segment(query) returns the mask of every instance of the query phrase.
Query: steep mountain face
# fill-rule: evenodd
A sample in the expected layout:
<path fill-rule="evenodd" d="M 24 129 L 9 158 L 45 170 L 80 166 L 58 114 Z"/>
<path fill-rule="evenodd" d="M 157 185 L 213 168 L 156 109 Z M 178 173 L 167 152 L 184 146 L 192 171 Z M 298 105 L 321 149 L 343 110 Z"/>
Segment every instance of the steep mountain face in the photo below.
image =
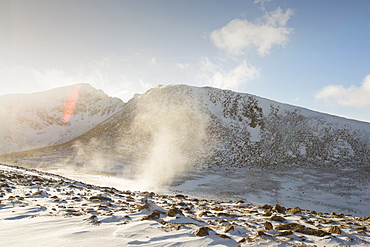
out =
<path fill-rule="evenodd" d="M 369 154 L 370 148 L 370 124 L 341 118 L 275 102 L 255 96 L 210 88 L 204 88 L 202 94 L 204 102 L 208 105 L 209 113 L 213 120 L 210 125 L 211 132 L 218 137 L 220 141 L 215 153 L 213 163 L 221 165 L 242 166 L 251 165 L 266 166 L 270 167 L 297 164 L 301 165 L 305 164 L 323 166 L 345 166 L 364 163 L 369 164 L 370 158 Z"/>
<path fill-rule="evenodd" d="M 27 137 L 28 130 L 35 132 L 30 138 L 36 141 L 43 141 L 49 145 L 59 144 L 78 136 L 74 141 L 68 143 L 63 147 L 79 153 L 89 154 L 92 158 L 98 153 L 109 156 L 114 155 L 115 159 L 137 163 L 163 159 L 160 163 L 172 162 L 214 166 L 248 167 L 253 166 L 272 168 L 286 165 L 337 166 L 347 167 L 370 163 L 370 124 L 329 115 L 272 101 L 248 94 L 207 87 L 200 88 L 183 85 L 174 85 L 170 86 L 159 86 L 135 97 L 125 104 L 117 99 L 108 98 L 105 94 L 89 87 L 90 90 L 81 90 L 81 94 L 70 122 L 65 123 L 61 121 L 63 112 L 62 107 L 66 98 L 61 97 L 50 105 L 50 98 L 47 105 L 43 102 L 30 108 L 26 107 L 26 112 L 21 115 L 15 115 L 13 134 L 5 136 L 9 143 L 20 133 L 16 143 Z M 59 133 L 53 140 L 49 140 L 51 131 Z M 7 145 L 2 146 L 3 151 Z"/>
<path fill-rule="evenodd" d="M 152 189 L 162 185 L 170 185 L 177 191 L 193 193 L 198 191 L 201 196 L 208 195 L 227 198 L 234 196 L 265 203 L 280 203 L 287 206 L 305 205 L 312 209 L 330 211 L 338 210 L 362 215 L 369 214 L 370 192 L 370 124 L 329 115 L 272 101 L 248 94 L 207 87 L 201 88 L 183 85 L 159 86 L 133 98 L 123 105 L 116 100 L 117 104 L 107 103 L 102 110 L 90 111 L 98 101 L 91 97 L 91 105 L 84 107 L 76 107 L 81 113 L 80 121 L 92 119 L 87 115 L 91 112 L 103 117 L 95 121 L 95 127 L 78 137 L 78 132 L 62 132 L 75 134 L 76 138 L 60 145 L 34 150 L 0 156 L 0 160 L 5 163 L 22 162 L 26 160 L 32 167 L 41 166 L 46 170 L 68 167 L 79 170 L 119 174 L 127 178 L 134 178 L 134 183 L 146 189 Z M 70 125 L 61 122 L 62 114 L 60 109 L 57 123 L 64 128 Z M 70 118 L 70 124 L 76 115 Z M 82 109 L 89 109 L 88 113 Z"/>
<path fill-rule="evenodd" d="M 27 94 L 16 94 L 0 96 L 0 121 L 1 125 L 0 134 L 0 154 L 15 152 L 39 148 L 64 143 L 72 139 L 81 135 L 116 113 L 122 108 L 124 104 L 120 99 L 108 97 L 105 93 L 92 87 L 87 84 L 76 84 L 76 85 L 64 87 L 37 93 Z"/>
<path fill-rule="evenodd" d="M 180 154 L 179 160 L 187 159 L 190 163 L 205 163 L 210 166 L 257 166 L 280 167 L 284 165 L 305 164 L 321 166 L 343 166 L 363 164 L 370 164 L 370 124 L 320 113 L 301 108 L 279 103 L 251 95 L 213 88 L 199 88 L 182 85 L 160 86 L 132 99 L 124 106 L 122 111 L 78 139 L 79 146 L 91 148 L 90 142 L 94 138 L 94 143 L 98 143 L 95 151 L 105 149 L 104 153 L 113 153 L 133 160 L 141 162 L 157 151 L 159 156 L 168 158 Z"/>

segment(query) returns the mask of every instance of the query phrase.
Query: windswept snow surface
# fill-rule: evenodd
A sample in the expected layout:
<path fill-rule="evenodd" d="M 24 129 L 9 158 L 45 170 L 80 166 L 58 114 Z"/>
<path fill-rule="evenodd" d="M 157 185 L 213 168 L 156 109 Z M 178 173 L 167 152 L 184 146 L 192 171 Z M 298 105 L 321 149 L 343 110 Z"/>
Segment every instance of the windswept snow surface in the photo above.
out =
<path fill-rule="evenodd" d="M 350 245 L 355 246 L 366 246 L 370 244 L 370 238 L 368 234 L 369 217 L 358 218 L 341 214 L 324 214 L 298 208 L 288 209 L 278 205 L 255 206 L 239 200 L 226 202 L 193 198 L 179 194 L 170 196 L 147 192 L 120 190 L 110 187 L 100 187 L 48 173 L 11 166 L 0 165 L 0 231 L 1 245 L 6 246 L 172 246 L 299 246 L 305 245 L 324 246 Z"/>

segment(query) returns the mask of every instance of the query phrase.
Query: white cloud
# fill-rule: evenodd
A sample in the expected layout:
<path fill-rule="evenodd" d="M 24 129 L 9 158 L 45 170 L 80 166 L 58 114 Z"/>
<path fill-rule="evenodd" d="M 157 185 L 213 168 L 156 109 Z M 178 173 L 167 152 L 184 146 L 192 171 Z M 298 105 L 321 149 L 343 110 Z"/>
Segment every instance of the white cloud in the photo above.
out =
<path fill-rule="evenodd" d="M 210 61 L 207 57 L 203 57 L 201 61 L 201 78 L 206 80 L 206 84 L 210 86 L 224 89 L 237 90 L 241 87 L 246 85 L 250 80 L 256 79 L 259 75 L 259 71 L 254 67 L 249 65 L 246 61 L 242 61 L 239 65 L 234 68 L 229 70 L 225 70 L 222 64 L 217 64 Z"/>
<path fill-rule="evenodd" d="M 180 69 L 184 70 L 188 69 L 191 65 L 191 63 L 176 63 L 175 66 Z"/>
<path fill-rule="evenodd" d="M 271 0 L 255 0 L 254 3 L 255 4 L 261 4 L 261 9 L 264 10 L 265 10 L 265 3 L 271 2 Z"/>
<path fill-rule="evenodd" d="M 136 93 L 142 93 L 154 86 L 143 82 L 148 79 L 141 80 L 142 78 L 130 76 L 127 72 L 132 70 L 131 65 L 129 62 L 117 57 L 111 58 L 104 58 L 89 62 L 85 68 L 83 65 L 75 75 L 70 75 L 61 70 L 55 69 L 40 70 L 30 67 L 14 65 L 11 66 L 0 63 L 0 95 L 15 93 L 31 93 L 79 83 L 88 83 L 92 86 L 98 89 L 102 89 L 107 95 L 114 97 L 118 97 L 125 101 L 129 100 Z M 145 64 L 148 68 L 147 60 L 142 64 Z"/>
<path fill-rule="evenodd" d="M 157 58 L 156 57 L 152 57 L 149 63 L 150 65 L 154 65 L 153 66 L 158 64 Z"/>
<path fill-rule="evenodd" d="M 211 33 L 210 37 L 215 46 L 231 55 L 235 56 L 243 54 L 246 50 L 255 49 L 260 56 L 265 56 L 270 52 L 273 46 L 283 46 L 288 42 L 290 33 L 291 33 L 293 29 L 285 27 L 287 22 L 293 14 L 293 10 L 288 9 L 284 12 L 280 7 L 275 10 L 270 12 L 264 13 L 266 14 L 253 23 L 245 19 L 234 19 L 225 26 Z"/>
<path fill-rule="evenodd" d="M 255 4 L 261 3 L 262 4 L 269 2 L 271 2 L 271 0 L 255 0 L 254 3 Z"/>
<path fill-rule="evenodd" d="M 74 84 L 81 82 L 77 77 L 71 76 L 66 75 L 63 71 L 55 69 L 50 69 L 42 71 L 30 67 L 16 66 L 18 65 L 8 66 L 0 64 L 0 79 L 1 83 L 0 94 L 19 93 L 24 93 L 40 91 L 51 89 L 57 87 Z"/>
<path fill-rule="evenodd" d="M 133 80 L 128 76 L 124 73 L 123 68 L 131 69 L 132 66 L 130 65 L 129 61 L 120 59 L 119 57 L 113 57 L 107 58 L 107 57 L 99 60 L 95 60 L 89 63 L 84 77 L 84 81 L 96 88 L 101 89 L 110 96 L 121 98 L 122 100 L 127 101 L 132 98 L 135 93 L 141 93 L 147 89 L 140 80 L 136 78 Z"/>
<path fill-rule="evenodd" d="M 370 106 L 370 73 L 364 79 L 360 87 L 358 87 L 353 85 L 348 88 L 346 88 L 341 85 L 330 85 L 325 87 L 318 92 L 315 96 L 318 99 L 334 100 L 337 103 L 341 105 L 350 106 L 361 107 Z"/>

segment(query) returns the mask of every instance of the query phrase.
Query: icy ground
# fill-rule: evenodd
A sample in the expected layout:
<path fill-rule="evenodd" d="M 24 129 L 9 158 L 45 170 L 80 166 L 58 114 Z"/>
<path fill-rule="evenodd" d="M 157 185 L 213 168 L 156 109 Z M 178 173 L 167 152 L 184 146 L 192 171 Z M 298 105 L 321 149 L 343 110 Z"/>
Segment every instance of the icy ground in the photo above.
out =
<path fill-rule="evenodd" d="M 246 200 L 255 204 L 274 204 L 278 203 L 290 207 L 298 206 L 305 208 L 322 212 L 328 212 L 339 211 L 343 213 L 359 216 L 370 215 L 370 188 L 367 181 L 358 181 L 359 173 L 367 174 L 369 169 L 365 167 L 356 169 L 338 169 L 334 172 L 330 169 L 308 169 L 296 167 L 290 170 L 273 170 L 267 171 L 255 168 L 245 169 L 232 168 L 227 171 L 221 171 L 216 169 L 198 170 L 182 179 L 178 179 L 171 188 L 172 190 L 196 196 L 213 198 L 218 199 L 225 199 L 229 198 Z"/>
<path fill-rule="evenodd" d="M 287 208 L 277 205 L 256 206 L 246 201 L 221 201 L 191 198 L 185 195 L 166 195 L 149 192 L 121 190 L 110 187 L 100 187 L 60 176 L 22 168 L 0 165 L 0 237 L 2 246 L 108 246 L 169 246 L 317 246 L 335 246 L 342 245 L 365 246 L 370 245 L 369 226 L 370 217 L 357 217 L 335 213 L 323 213 L 302 209 L 298 207 Z M 96 180 L 103 185 L 106 177 L 106 184 L 112 181 L 108 176 L 84 176 L 88 180 Z"/>
<path fill-rule="evenodd" d="M 100 162 L 109 164 L 103 167 L 95 166 L 87 166 L 81 167 L 65 163 L 66 156 L 59 157 L 49 154 L 50 158 L 45 155 L 22 161 L 19 159 L 16 164 L 22 163 L 22 167 L 34 168 L 101 186 L 109 186 L 124 190 L 148 190 L 166 194 L 183 193 L 195 197 L 219 200 L 245 200 L 256 205 L 271 204 L 278 203 L 287 207 L 300 206 L 298 207 L 329 213 L 336 211 L 360 217 L 370 215 L 370 177 L 366 178 L 365 174 L 370 174 L 370 168 L 366 167 L 348 168 L 321 168 L 293 167 L 271 170 L 265 170 L 254 167 L 244 168 L 224 168 L 220 169 L 216 167 L 204 168 L 196 168 L 184 175 L 179 177 L 168 187 L 146 187 L 133 180 L 128 168 L 130 165 L 112 161 L 107 159 Z M 62 163 L 54 162 L 60 159 Z M 6 163 L 11 164 L 10 159 Z"/>

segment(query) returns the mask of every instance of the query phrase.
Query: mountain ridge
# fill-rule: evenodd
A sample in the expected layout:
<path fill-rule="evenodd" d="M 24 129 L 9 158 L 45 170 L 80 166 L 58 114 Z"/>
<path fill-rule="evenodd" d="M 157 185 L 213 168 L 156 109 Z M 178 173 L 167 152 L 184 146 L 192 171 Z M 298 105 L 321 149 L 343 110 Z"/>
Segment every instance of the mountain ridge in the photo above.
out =
<path fill-rule="evenodd" d="M 102 121 L 111 116 L 123 106 L 123 102 L 116 98 L 109 97 L 102 91 L 94 88 L 88 84 L 74 84 L 76 85 L 67 86 L 36 93 L 26 94 L 13 94 L 0 96 L 0 121 L 3 127 L 0 132 L 0 136 L 3 140 L 0 146 L 0 154 L 19 151 L 23 151 L 63 143 L 72 139 L 84 133 Z"/>
<path fill-rule="evenodd" d="M 69 140 L 73 140 L 74 146 L 79 146 L 83 149 L 92 148 L 88 143 L 94 140 L 95 146 L 106 151 L 116 153 L 128 152 L 126 156 L 135 159 L 139 159 L 138 154 L 142 154 L 143 158 L 149 155 L 142 152 L 148 153 L 155 138 L 161 138 L 157 132 L 164 131 L 179 145 L 174 152 L 186 152 L 185 156 L 190 156 L 191 152 L 198 153 L 192 163 L 202 158 L 198 151 L 202 149 L 206 153 L 213 155 L 213 163 L 222 163 L 232 165 L 243 163 L 289 163 L 300 162 L 323 163 L 347 160 L 351 162 L 369 162 L 369 156 L 365 152 L 370 150 L 370 123 L 363 122 L 331 115 L 266 99 L 246 93 L 240 93 L 208 87 L 201 88 L 184 85 L 160 85 L 140 95 L 134 97 L 126 103 L 121 105 L 108 117 L 98 122 L 91 128 Z M 189 148 L 197 142 L 196 148 Z"/>
<path fill-rule="evenodd" d="M 29 151 L 0 155 L 0 159 L 3 163 L 14 164 L 51 171 L 63 169 L 70 169 L 85 173 L 96 173 L 127 178 L 148 190 L 169 186 L 176 191 L 227 198 L 246 198 L 255 202 L 272 203 L 280 203 L 288 206 L 299 205 L 317 210 L 328 210 L 336 208 L 343 212 L 354 213 L 361 215 L 369 214 L 367 206 L 370 202 L 370 179 L 368 175 L 370 171 L 370 124 L 321 113 L 261 98 L 257 96 L 209 87 L 201 88 L 184 85 L 172 85 L 170 86 L 159 86 L 134 97 L 108 118 L 104 120 L 88 131 L 63 144 Z"/>
<path fill-rule="evenodd" d="M 309 129 L 315 127 L 315 131 L 309 135 L 317 136 L 324 127 L 335 132 L 333 129 L 340 128 L 342 137 L 345 133 L 360 132 L 363 138 L 357 137 L 356 141 L 361 140 L 361 144 L 366 144 L 366 149 L 370 144 L 370 139 L 367 137 L 370 132 L 370 123 L 335 116 L 325 113 L 318 112 L 308 109 L 274 101 L 246 93 L 239 93 L 228 90 L 224 90 L 208 87 L 201 88 L 184 85 L 160 85 L 143 94 L 135 96 L 125 104 L 117 104 L 118 109 L 110 110 L 114 113 L 101 120 L 81 134 L 76 136 L 67 141 L 77 140 L 81 137 L 87 136 L 98 139 L 104 143 L 104 138 L 113 138 L 122 136 L 117 127 L 124 125 L 132 125 L 131 120 L 138 119 L 137 115 L 144 115 L 138 112 L 145 110 L 146 118 L 152 113 L 150 121 L 154 120 L 156 115 L 169 119 L 175 119 L 169 114 L 177 115 L 176 111 L 181 110 L 187 117 L 192 116 L 198 121 L 203 121 L 202 132 L 211 128 L 213 132 L 221 131 L 217 127 L 240 129 L 249 133 L 243 135 L 253 143 L 259 143 L 263 130 L 265 130 L 265 139 L 267 131 L 271 131 L 272 126 L 280 121 L 286 121 L 285 124 L 289 124 L 291 129 L 295 125 Z M 286 135 L 283 139 L 285 145 L 289 138 L 293 138 L 296 144 L 298 142 L 297 138 L 294 138 L 292 133 L 285 128 Z M 99 134 L 91 134 L 95 128 L 99 128 L 105 124 L 104 131 L 100 130 L 97 131 L 105 134 L 98 136 L 93 136 Z M 117 122 L 109 127 L 109 121 L 113 121 L 120 113 L 122 115 L 121 120 L 115 120 Z M 183 121 L 182 116 L 177 116 L 177 121 Z M 142 104 L 147 98 L 151 103 Z M 122 140 L 114 140 L 114 145 Z M 218 122 L 209 125 L 211 120 Z M 171 108 L 170 104 L 176 105 L 174 109 Z M 161 92 L 165 93 L 165 97 L 162 97 Z M 282 126 L 275 126 L 281 130 Z M 181 124 L 176 121 L 177 127 Z M 184 102 L 179 104 L 177 100 Z M 186 97 L 191 97 L 191 99 L 186 99 Z M 171 110 L 171 113 L 165 112 Z M 197 115 L 193 114 L 195 110 Z M 153 132 L 148 135 L 152 136 Z M 229 134 L 223 133 L 224 136 Z M 110 133 L 113 130 L 114 134 Z M 194 104 L 195 100 L 197 105 Z M 160 124 L 166 124 L 162 122 Z M 156 131 L 158 131 L 158 125 Z"/>

